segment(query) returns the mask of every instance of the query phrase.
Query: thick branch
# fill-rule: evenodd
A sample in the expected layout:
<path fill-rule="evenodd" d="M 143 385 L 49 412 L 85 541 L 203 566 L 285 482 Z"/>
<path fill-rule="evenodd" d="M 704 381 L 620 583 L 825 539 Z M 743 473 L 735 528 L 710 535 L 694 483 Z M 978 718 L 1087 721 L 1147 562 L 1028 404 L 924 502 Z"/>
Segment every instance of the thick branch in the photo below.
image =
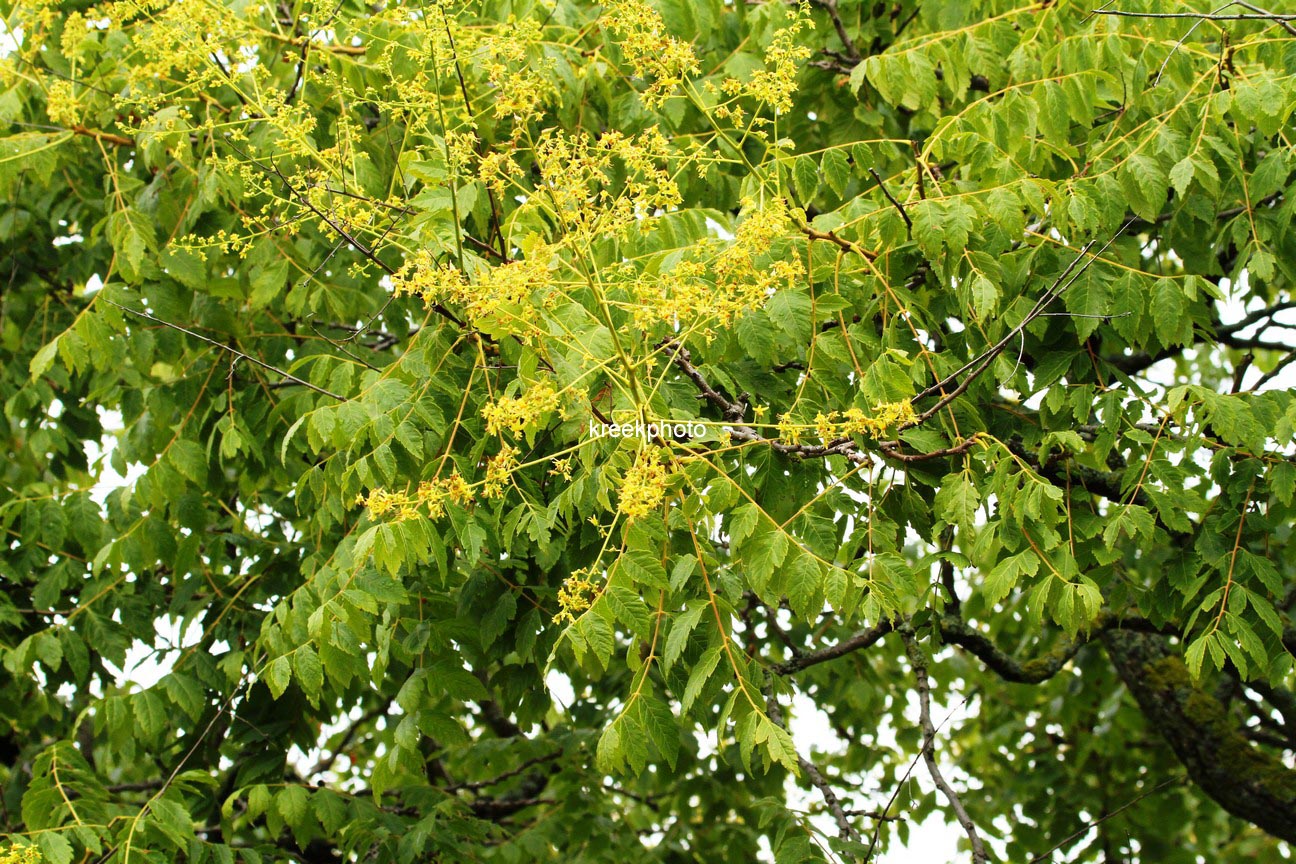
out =
<path fill-rule="evenodd" d="M 1238 730 L 1220 701 L 1193 683 L 1182 659 L 1172 651 L 1164 637 L 1115 629 L 1105 635 L 1103 641 L 1118 673 L 1138 704 L 1149 726 L 1159 732 L 1187 769 L 1194 782 L 1228 812 L 1287 842 L 1296 842 L 1296 773 L 1274 756 L 1254 745 Z"/>
<path fill-rule="evenodd" d="M 896 628 L 893 622 L 884 620 L 873 627 L 858 633 L 842 642 L 830 647 L 794 658 L 772 668 L 778 675 L 788 675 L 809 667 L 840 657 L 858 650 L 867 650 Z"/>

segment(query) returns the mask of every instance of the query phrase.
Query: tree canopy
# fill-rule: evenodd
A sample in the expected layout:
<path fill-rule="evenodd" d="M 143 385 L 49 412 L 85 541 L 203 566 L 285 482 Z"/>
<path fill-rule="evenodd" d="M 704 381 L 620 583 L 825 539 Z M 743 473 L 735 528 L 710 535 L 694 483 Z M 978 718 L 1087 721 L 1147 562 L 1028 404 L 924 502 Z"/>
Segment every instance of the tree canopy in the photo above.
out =
<path fill-rule="evenodd" d="M 1281 861 L 1296 838 L 1293 504 L 1292 289 L 1296 19 L 1249 4 L 984 0 L 496 0 L 369 4 L 348 0 L 0 0 L 9 45 L 0 61 L 0 349 L 4 424 L 0 493 L 0 819 L 12 862 L 561 862 L 872 861 L 942 810 L 969 860 L 1147 862 Z M 823 736 L 792 735 L 798 720 L 815 719 Z M 128 654 L 157 673 L 133 683 Z"/>

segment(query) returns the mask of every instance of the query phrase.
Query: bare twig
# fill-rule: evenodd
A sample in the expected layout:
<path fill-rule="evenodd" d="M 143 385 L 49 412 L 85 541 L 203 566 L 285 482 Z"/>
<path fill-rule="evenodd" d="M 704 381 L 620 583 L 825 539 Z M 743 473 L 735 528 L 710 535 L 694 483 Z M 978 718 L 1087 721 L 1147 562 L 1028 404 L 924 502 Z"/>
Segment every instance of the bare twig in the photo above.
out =
<path fill-rule="evenodd" d="M 773 667 L 773 671 L 780 675 L 789 675 L 811 666 L 831 660 L 859 650 L 867 650 L 895 629 L 895 624 L 888 620 L 883 620 L 876 625 L 860 632 L 845 640 L 827 648 L 800 656 Z"/>
<path fill-rule="evenodd" d="M 877 183 L 883 194 L 888 200 L 899 212 L 906 225 L 907 230 L 912 236 L 912 221 L 902 205 L 891 193 L 888 189 L 879 173 L 873 168 L 869 166 L 868 171 Z M 921 181 L 921 167 L 919 170 L 919 177 Z"/>
<path fill-rule="evenodd" d="M 983 841 L 957 793 L 944 778 L 935 760 L 933 751 L 936 732 L 930 713 L 930 684 L 925 660 L 911 630 L 907 626 L 901 633 L 916 678 L 919 703 L 920 724 L 923 736 L 922 756 L 932 780 L 948 800 L 957 820 L 967 835 L 972 847 L 972 859 L 975 864 L 984 864 L 989 860 Z"/>
<path fill-rule="evenodd" d="M 833 243 L 846 252 L 853 252 L 871 261 L 878 257 L 878 253 L 864 248 L 853 242 L 842 238 L 833 231 L 821 232 L 805 224 L 802 228 L 803 233 L 812 240 L 823 240 Z"/>
<path fill-rule="evenodd" d="M 123 311 L 186 334 L 253 364 L 280 375 L 287 381 L 300 385 L 341 402 L 346 402 L 346 398 L 311 383 L 273 365 L 182 326 L 161 319 L 149 313 L 127 307 L 104 297 L 104 301 Z"/>
<path fill-rule="evenodd" d="M 909 428 L 920 425 L 964 393 L 977 378 L 988 369 L 995 358 L 1075 282 L 1129 226 L 1133 220 L 1127 220 L 1092 257 L 1085 258 L 1096 241 L 1091 241 L 1081 248 L 1076 256 L 1055 280 L 1022 321 L 997 342 L 951 375 L 927 388 L 910 401 L 916 402 L 938 392 L 944 393 L 942 398 L 903 428 Z M 944 394 L 945 389 L 967 371 L 968 373 L 953 391 Z"/>
<path fill-rule="evenodd" d="M 846 812 L 831 785 L 815 765 L 796 750 L 797 760 L 802 770 L 810 781 L 819 791 L 827 807 L 838 827 L 840 836 L 844 839 L 853 840 L 858 843 L 862 843 L 862 839 L 856 828 L 852 824 Z M 786 729 L 781 709 L 773 691 L 772 678 L 767 676 L 764 689 L 768 716 L 779 727 Z"/>
<path fill-rule="evenodd" d="M 487 780 L 469 782 L 454 784 L 445 788 L 446 792 L 464 790 L 474 791 L 500 784 L 507 780 L 525 773 L 532 767 L 556 760 L 562 755 L 562 751 L 558 750 L 551 753 L 529 759 L 515 768 Z"/>
<path fill-rule="evenodd" d="M 826 10 L 833 24 L 835 30 L 846 51 L 846 56 L 851 60 L 858 62 L 860 58 L 859 52 L 854 42 L 847 32 L 838 10 L 837 0 L 813 0 L 813 5 L 817 6 Z"/>
<path fill-rule="evenodd" d="M 668 357 L 698 388 L 701 397 L 720 409 L 725 420 L 735 424 L 729 428 L 731 440 L 765 444 L 778 452 L 803 459 L 818 458 L 840 455 L 857 465 L 866 463 L 869 458 L 865 450 L 850 437 L 837 438 L 822 444 L 789 444 L 777 439 L 764 437 L 755 429 L 741 423 L 747 407 L 746 402 L 731 400 L 712 387 L 698 368 L 691 363 L 691 354 L 677 340 L 667 339 L 658 345 L 668 351 Z M 879 449 L 884 456 L 909 463 L 953 456 L 965 452 L 980 438 L 974 435 L 956 445 L 931 452 L 910 454 L 901 452 L 899 441 L 879 441 Z"/>
<path fill-rule="evenodd" d="M 1255 14 L 1239 13 L 1212 13 L 1190 12 L 1173 13 L 1163 12 L 1137 12 L 1133 11 L 1101 9 L 1094 10 L 1094 14 L 1122 17 L 1153 19 L 1195 19 L 1215 21 L 1236 21 L 1255 20 L 1279 23 L 1296 21 L 1296 14 L 1283 14 L 1260 11 Z M 1231 3 L 1230 5 L 1239 5 L 1252 9 L 1257 8 L 1243 3 Z"/>
<path fill-rule="evenodd" d="M 1150 796 L 1174 784 L 1183 782 L 1185 777 L 1172 777 L 1162 782 L 1123 805 L 1087 824 L 1045 852 L 1031 859 L 1027 864 L 1038 864 L 1051 858 L 1054 852 L 1076 839 L 1082 836 L 1090 830 Z"/>
<path fill-rule="evenodd" d="M 1252 386 L 1248 392 L 1254 392 L 1277 377 L 1284 369 L 1296 360 L 1296 351 L 1293 351 L 1279 361 L 1272 370 L 1266 373 Z"/>
<path fill-rule="evenodd" d="M 227 145 L 251 164 L 266 173 L 277 177 L 292 197 L 326 223 L 341 237 L 357 250 L 364 258 L 377 266 L 390 276 L 396 274 L 396 270 L 378 257 L 376 253 L 317 206 L 290 182 L 288 178 L 273 164 L 263 164 L 242 151 L 227 141 Z M 463 327 L 465 323 L 437 301 L 428 306 L 440 315 L 458 326 Z M 389 227 L 382 236 L 392 229 Z"/>

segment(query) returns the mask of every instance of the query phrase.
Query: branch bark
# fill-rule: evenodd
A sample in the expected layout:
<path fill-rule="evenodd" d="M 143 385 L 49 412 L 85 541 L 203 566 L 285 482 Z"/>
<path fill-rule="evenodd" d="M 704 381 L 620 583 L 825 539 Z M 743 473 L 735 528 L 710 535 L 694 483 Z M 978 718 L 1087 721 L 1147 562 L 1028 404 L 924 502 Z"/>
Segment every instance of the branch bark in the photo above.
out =
<path fill-rule="evenodd" d="M 949 802 L 958 822 L 968 836 L 972 849 L 973 864 L 985 864 L 988 858 L 985 846 L 973 822 L 958 795 L 941 773 L 934 757 L 934 744 L 936 732 L 930 713 L 930 683 L 927 672 L 926 661 L 911 630 L 906 628 L 902 633 L 908 656 L 916 678 L 920 712 L 920 725 L 923 737 L 922 757 L 931 778 Z"/>
<path fill-rule="evenodd" d="M 1103 641 L 1116 670 L 1135 699 L 1148 724 L 1162 736 L 1186 768 L 1191 779 L 1226 811 L 1289 843 L 1296 842 L 1296 772 L 1246 739 L 1218 700 L 1192 681 L 1183 660 L 1173 652 L 1164 637 L 1115 629 L 1104 634 Z"/>

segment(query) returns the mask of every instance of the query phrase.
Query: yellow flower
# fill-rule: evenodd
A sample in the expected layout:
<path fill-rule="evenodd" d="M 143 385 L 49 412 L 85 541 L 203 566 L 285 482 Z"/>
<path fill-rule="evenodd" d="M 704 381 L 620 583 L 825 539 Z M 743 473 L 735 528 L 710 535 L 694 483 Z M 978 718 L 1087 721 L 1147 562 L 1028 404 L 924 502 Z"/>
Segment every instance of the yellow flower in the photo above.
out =
<path fill-rule="evenodd" d="M 572 622 L 580 614 L 589 608 L 598 592 L 597 587 L 587 579 L 588 570 L 583 568 L 572 572 L 565 580 L 558 593 L 559 611 L 552 619 L 554 623 Z"/>
<path fill-rule="evenodd" d="M 795 44 L 796 35 L 811 24 L 808 4 L 802 3 L 794 9 L 792 23 L 777 32 L 765 50 L 765 69 L 755 71 L 748 80 L 726 79 L 721 88 L 730 95 L 747 95 L 761 103 L 771 106 L 777 113 L 786 113 L 792 109 L 792 96 L 796 90 L 796 79 L 802 62 L 809 58 L 813 52 L 808 46 Z"/>
<path fill-rule="evenodd" d="M 7 849 L 0 851 L 0 864 L 39 864 L 45 860 L 36 846 L 24 846 L 12 845 Z"/>
<path fill-rule="evenodd" d="M 559 407 L 559 397 L 551 382 L 545 379 L 534 385 L 521 396 L 513 398 L 502 398 L 484 408 L 482 414 L 486 421 L 486 429 L 489 434 L 499 435 L 506 429 L 512 431 L 515 437 L 520 438 L 525 430 L 538 422 L 543 416 Z"/>
<path fill-rule="evenodd" d="M 413 495 L 405 491 L 387 491 L 381 488 L 372 489 L 367 496 L 361 494 L 355 499 L 355 504 L 366 506 L 372 518 L 379 519 L 390 517 L 392 521 L 399 522 L 420 517 L 419 507 L 426 508 L 427 518 L 435 520 L 445 514 L 444 503 L 447 499 L 461 505 L 472 500 L 471 487 L 458 472 L 454 471 L 449 477 L 421 481 Z"/>
<path fill-rule="evenodd" d="M 690 45 L 665 33 L 664 21 L 659 13 L 643 0 L 606 0 L 604 5 L 610 28 L 618 37 L 618 42 L 636 77 L 651 79 L 651 83 L 642 95 L 643 103 L 650 108 L 658 108 L 687 77 L 698 72 L 698 63 Z"/>
<path fill-rule="evenodd" d="M 512 473 L 518 466 L 517 456 L 520 451 L 506 444 L 501 449 L 499 453 L 487 460 L 486 467 L 486 476 L 483 487 L 482 494 L 485 498 L 503 497 L 505 485 Z"/>
<path fill-rule="evenodd" d="M 641 450 L 634 465 L 626 472 L 620 492 L 619 511 L 629 519 L 639 518 L 656 510 L 663 500 L 669 475 L 667 468 L 660 461 L 659 452 L 655 449 Z"/>
<path fill-rule="evenodd" d="M 874 405 L 872 417 L 867 415 L 861 410 L 853 407 L 844 412 L 834 411 L 827 414 L 819 413 L 815 419 L 816 432 L 825 443 L 848 435 L 857 434 L 876 439 L 881 438 L 889 429 L 916 422 L 917 415 L 908 399 L 897 402 L 879 402 Z"/>

